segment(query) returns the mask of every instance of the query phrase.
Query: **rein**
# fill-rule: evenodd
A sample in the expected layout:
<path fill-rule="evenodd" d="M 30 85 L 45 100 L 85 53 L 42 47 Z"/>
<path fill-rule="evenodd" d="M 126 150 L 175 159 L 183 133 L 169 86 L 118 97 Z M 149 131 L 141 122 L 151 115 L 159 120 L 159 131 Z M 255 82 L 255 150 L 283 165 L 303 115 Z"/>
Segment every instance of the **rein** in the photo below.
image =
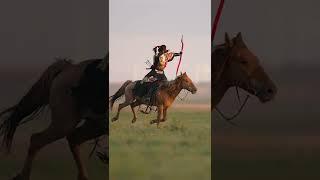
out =
<path fill-rule="evenodd" d="M 189 93 L 190 92 L 186 91 L 184 96 L 181 98 L 179 95 L 180 93 L 178 95 L 178 96 L 177 96 L 180 101 L 185 101 Z"/>
<path fill-rule="evenodd" d="M 187 92 L 189 91 L 185 91 L 185 94 L 182 98 L 179 96 L 180 92 L 177 96 L 180 101 L 185 101 L 189 93 Z M 183 88 L 182 90 L 184 90 Z M 177 77 L 177 76 L 176 75 L 176 77 Z"/>
<path fill-rule="evenodd" d="M 239 126 L 235 123 L 231 121 L 238 116 L 239 114 L 240 116 L 240 114 L 244 108 L 247 102 L 250 97 L 251 96 L 247 95 L 246 98 L 238 110 L 235 114 L 229 117 L 224 114 L 217 106 L 213 108 L 215 108 L 215 109 L 224 120 L 230 124 L 234 126 Z M 240 99 L 240 97 L 238 93 L 238 90 L 237 91 L 237 94 L 239 102 L 241 102 Z M 237 89 L 239 88 L 237 86 L 236 89 Z"/>

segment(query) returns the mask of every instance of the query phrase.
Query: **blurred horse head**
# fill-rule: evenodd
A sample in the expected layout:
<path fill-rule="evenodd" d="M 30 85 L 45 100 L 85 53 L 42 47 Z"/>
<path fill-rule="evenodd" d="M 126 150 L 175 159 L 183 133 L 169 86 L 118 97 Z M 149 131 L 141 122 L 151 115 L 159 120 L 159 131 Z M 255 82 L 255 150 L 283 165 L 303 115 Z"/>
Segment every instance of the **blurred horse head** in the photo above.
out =
<path fill-rule="evenodd" d="M 226 91 L 231 87 L 239 87 L 244 90 L 257 97 L 260 101 L 264 103 L 269 101 L 273 99 L 277 93 L 277 89 L 274 83 L 270 78 L 263 68 L 260 64 L 258 57 L 249 49 L 243 40 L 241 33 L 238 33 L 234 38 L 230 39 L 228 34 L 226 32 L 225 37 L 225 43 L 217 46 L 215 48 L 212 52 L 212 74 L 213 72 L 212 81 L 212 86 L 213 84 L 212 93 L 213 98 L 212 103 L 213 107 L 219 103 L 223 96 Z"/>

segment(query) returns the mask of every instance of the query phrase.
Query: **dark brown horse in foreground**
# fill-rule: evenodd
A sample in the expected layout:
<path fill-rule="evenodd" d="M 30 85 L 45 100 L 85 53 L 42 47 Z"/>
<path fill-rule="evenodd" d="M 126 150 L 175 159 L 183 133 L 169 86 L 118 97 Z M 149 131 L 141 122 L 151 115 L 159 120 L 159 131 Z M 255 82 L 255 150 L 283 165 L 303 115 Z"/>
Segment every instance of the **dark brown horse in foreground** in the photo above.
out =
<path fill-rule="evenodd" d="M 273 82 L 265 72 L 262 66 L 260 65 L 259 60 L 248 48 L 244 42 L 241 33 L 238 33 L 237 36 L 232 39 L 231 40 L 226 32 L 225 37 L 225 43 L 217 46 L 213 48 L 212 55 L 212 87 L 211 91 L 212 97 L 212 111 L 221 100 L 228 89 L 232 87 L 238 87 L 242 89 L 259 98 L 262 103 L 268 102 L 274 98 L 277 92 L 277 88 Z"/>
<path fill-rule="evenodd" d="M 50 66 L 46 70 L 28 92 L 20 101 L 18 104 L 8 109 L 0 114 L 2 120 L 0 126 L 0 134 L 3 138 L 3 143 L 9 152 L 10 150 L 16 129 L 21 124 L 35 118 L 47 105 L 51 111 L 51 122 L 48 128 L 41 132 L 31 135 L 29 150 L 22 171 L 13 179 L 20 180 L 29 180 L 31 174 L 32 164 L 36 156 L 41 149 L 47 145 L 62 138 L 66 138 L 68 142 L 79 172 L 78 177 L 79 180 L 88 180 L 88 175 L 80 155 L 80 146 L 85 142 L 103 135 L 107 134 L 107 120 L 106 91 L 104 86 L 101 92 L 106 98 L 99 102 L 102 108 L 98 109 L 89 107 L 88 100 L 82 101 L 82 97 L 78 96 L 77 94 L 81 95 L 86 89 L 91 90 L 86 87 L 75 92 L 74 88 L 79 86 L 82 83 L 83 77 L 88 67 L 93 65 L 97 68 L 101 68 L 101 73 L 106 75 L 107 71 L 107 56 L 103 59 L 88 60 L 77 64 L 73 64 L 66 60 L 58 60 Z M 85 93 L 90 98 L 102 100 L 93 92 L 91 94 Z M 80 127 L 81 120 L 85 121 Z M 91 101 L 92 105 L 97 104 Z"/>
<path fill-rule="evenodd" d="M 110 103 L 111 110 L 115 101 L 122 96 L 125 95 L 125 102 L 119 104 L 118 110 L 116 116 L 111 120 L 114 121 L 118 120 L 121 109 L 129 105 L 131 106 L 131 109 L 134 116 L 132 120 L 133 124 L 137 119 L 134 107 L 144 104 L 147 105 L 156 106 L 158 114 L 157 115 L 157 119 L 151 121 L 150 124 L 157 123 L 158 128 L 160 122 L 166 121 L 167 115 L 167 110 L 172 104 L 183 88 L 194 94 L 196 93 L 197 89 L 190 78 L 188 77 L 186 73 L 183 73 L 174 80 L 167 82 L 160 87 L 156 92 L 155 98 L 155 102 L 151 104 L 149 102 L 145 102 L 143 98 L 134 96 L 133 90 L 135 86 L 138 81 L 133 82 L 131 81 L 126 81 L 116 93 L 110 98 Z"/>

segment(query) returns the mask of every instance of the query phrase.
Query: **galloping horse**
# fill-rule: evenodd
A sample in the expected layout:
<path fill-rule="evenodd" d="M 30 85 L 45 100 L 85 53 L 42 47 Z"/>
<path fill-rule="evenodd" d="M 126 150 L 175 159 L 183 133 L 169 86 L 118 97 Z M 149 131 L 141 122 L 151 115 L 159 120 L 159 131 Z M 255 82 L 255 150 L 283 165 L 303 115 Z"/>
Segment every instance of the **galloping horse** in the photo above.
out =
<path fill-rule="evenodd" d="M 160 122 L 166 121 L 167 115 L 167 110 L 171 105 L 182 89 L 185 89 L 194 94 L 196 93 L 197 89 L 190 78 L 188 77 L 186 73 L 183 73 L 174 80 L 166 82 L 165 84 L 162 84 L 156 92 L 155 101 L 150 104 L 150 102 L 146 102 L 143 98 L 135 96 L 133 90 L 135 86 L 138 81 L 133 82 L 129 80 L 125 82 L 115 94 L 111 96 L 110 103 L 110 108 L 112 109 L 114 102 L 119 98 L 125 94 L 125 102 L 119 104 L 118 110 L 116 116 L 111 120 L 114 121 L 118 120 L 120 114 L 120 110 L 130 104 L 133 115 L 132 124 L 136 121 L 137 117 L 134 108 L 142 104 L 149 105 L 157 107 L 157 119 L 151 121 L 150 124 L 157 123 L 158 128 Z"/>
<path fill-rule="evenodd" d="M 107 96 L 105 87 L 100 89 L 107 84 L 108 62 L 108 55 L 103 59 L 86 60 L 78 64 L 72 64 L 69 60 L 60 59 L 48 67 L 39 79 L 19 102 L 18 104 L 0 113 L 2 120 L 0 127 L 0 132 L 3 138 L 3 144 L 8 151 L 10 150 L 16 129 L 20 124 L 33 119 L 47 106 L 51 109 L 51 122 L 48 128 L 41 132 L 31 135 L 30 144 L 27 156 L 22 171 L 13 179 L 20 180 L 29 180 L 31 175 L 32 163 L 39 151 L 45 146 L 55 141 L 66 137 L 68 142 L 79 172 L 78 177 L 79 180 L 88 180 L 88 175 L 80 155 L 80 145 L 85 142 L 103 135 L 107 134 L 108 129 L 107 118 L 107 108 L 106 104 Z M 94 85 L 89 88 L 83 87 L 88 85 L 87 75 L 90 75 L 95 68 L 99 71 L 101 70 L 99 81 L 94 81 L 99 85 Z M 82 119 L 86 121 L 79 127 L 78 126 Z M 89 97 L 83 99 L 84 94 Z M 94 106 L 98 103 L 99 107 Z"/>
<path fill-rule="evenodd" d="M 239 87 L 242 89 L 259 98 L 262 103 L 268 102 L 274 98 L 277 92 L 277 88 L 273 82 L 265 72 L 262 66 L 260 65 L 259 60 L 248 48 L 244 42 L 241 33 L 239 33 L 231 40 L 226 32 L 225 37 L 225 43 L 217 46 L 213 49 L 211 58 L 212 66 L 212 87 L 211 91 L 212 97 L 212 111 L 221 100 L 228 89 L 232 87 Z"/>

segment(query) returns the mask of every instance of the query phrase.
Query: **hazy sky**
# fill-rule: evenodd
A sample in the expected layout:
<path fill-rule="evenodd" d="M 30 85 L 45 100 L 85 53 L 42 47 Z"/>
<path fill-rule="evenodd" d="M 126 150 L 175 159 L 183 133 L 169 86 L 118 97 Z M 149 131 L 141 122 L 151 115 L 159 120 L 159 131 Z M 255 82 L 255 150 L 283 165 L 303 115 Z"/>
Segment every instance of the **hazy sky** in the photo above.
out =
<path fill-rule="evenodd" d="M 181 46 L 180 40 L 182 33 L 184 36 L 184 53 L 180 70 L 187 72 L 194 81 L 210 81 L 210 23 L 211 19 L 210 14 L 210 0 L 151 0 L 110 0 L 110 82 L 115 82 L 124 81 L 128 79 L 133 80 L 141 79 L 147 73 L 145 61 L 148 59 L 152 61 L 153 52 L 152 48 L 157 45 L 166 44 L 168 49 L 178 52 Z M 179 57 L 177 58 L 167 66 L 166 73 L 169 80 L 175 78 L 175 71 Z"/>
<path fill-rule="evenodd" d="M 97 0 L 93 1 L 81 0 L 47 1 L 37 0 L 29 0 L 27 1 L 7 1 L 1 2 L 0 9 L 0 20 L 1 24 L 0 33 L 0 66 L 1 70 L 10 67 L 16 68 L 21 67 L 25 69 L 37 67 L 40 71 L 53 62 L 55 57 L 68 57 L 80 61 L 89 58 L 99 58 L 104 56 L 107 50 L 107 43 L 108 9 L 106 0 Z"/>
<path fill-rule="evenodd" d="M 304 64 L 319 64 L 320 60 L 320 55 L 319 51 L 320 47 L 319 43 L 320 39 L 320 13 L 319 9 L 320 5 L 320 1 L 316 0 L 293 1 L 291 0 L 270 0 L 258 1 L 246 0 L 236 1 L 226 0 L 226 1 L 218 31 L 216 35 L 216 42 L 219 43 L 223 41 L 224 32 L 228 32 L 233 35 L 237 32 L 241 31 L 247 44 L 261 59 L 264 64 L 277 65 L 290 63 L 299 65 Z M 212 14 L 216 12 L 217 6 L 219 0 L 213 0 L 212 5 Z"/>

